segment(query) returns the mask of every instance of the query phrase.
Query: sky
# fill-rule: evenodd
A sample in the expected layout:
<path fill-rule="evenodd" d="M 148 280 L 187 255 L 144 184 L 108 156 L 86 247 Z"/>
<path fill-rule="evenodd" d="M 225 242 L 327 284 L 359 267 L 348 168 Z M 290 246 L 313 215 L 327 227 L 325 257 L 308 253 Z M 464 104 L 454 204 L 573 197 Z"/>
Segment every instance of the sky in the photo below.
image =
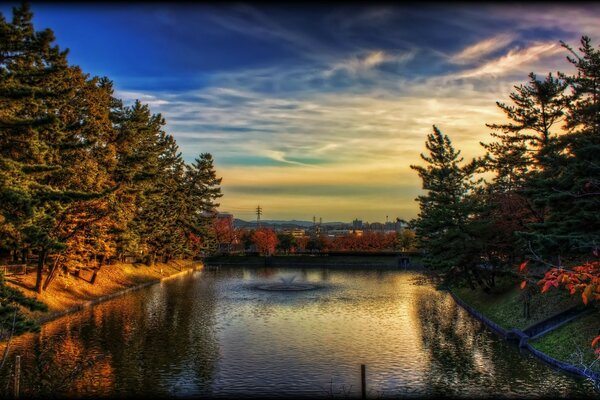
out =
<path fill-rule="evenodd" d="M 187 163 L 206 151 L 213 155 L 223 194 L 219 209 L 242 219 L 254 220 L 257 205 L 263 209 L 262 219 L 289 219 L 351 222 L 355 218 L 370 222 L 414 218 L 418 213 L 417 196 L 423 193 L 420 179 L 410 164 L 424 164 L 419 155 L 434 124 L 447 135 L 466 160 L 485 154 L 479 142 L 492 140 L 486 124 L 506 121 L 496 102 L 508 102 L 515 85 L 525 84 L 531 71 L 541 77 L 557 71 L 573 72 L 561 40 L 577 49 L 582 35 L 589 35 L 597 47 L 600 42 L 600 4 L 588 3 L 417 3 L 401 7 L 386 3 L 308 6 L 242 3 L 31 3 L 36 30 L 53 29 L 59 48 L 69 48 L 69 61 L 91 75 L 106 76 L 114 82 L 115 95 L 131 105 L 137 98 L 166 119 L 165 131 L 174 136 Z M 10 20 L 12 3 L 1 3 L 0 12 Z"/>

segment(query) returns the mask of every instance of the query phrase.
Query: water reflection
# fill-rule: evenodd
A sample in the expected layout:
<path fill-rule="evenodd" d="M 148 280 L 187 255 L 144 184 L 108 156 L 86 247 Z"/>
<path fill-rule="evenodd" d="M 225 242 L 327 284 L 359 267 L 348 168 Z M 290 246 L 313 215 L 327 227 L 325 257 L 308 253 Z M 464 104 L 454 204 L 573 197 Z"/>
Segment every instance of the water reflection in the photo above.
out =
<path fill-rule="evenodd" d="M 516 347 L 502 341 L 458 307 L 446 293 L 436 291 L 430 284 L 415 284 L 418 274 L 405 271 L 346 271 L 317 269 L 222 268 L 206 270 L 140 291 L 45 325 L 40 333 L 19 337 L 13 343 L 11 355 L 22 354 L 22 397 L 137 396 L 205 396 L 210 397 L 273 396 L 360 396 L 360 364 L 367 364 L 368 390 L 370 397 L 391 397 L 445 395 L 464 397 L 483 396 L 568 396 L 593 394 L 592 388 L 581 380 L 555 372 L 534 358 L 521 355 Z M 273 282 L 289 276 L 319 286 L 319 290 L 287 292 L 255 290 L 256 283 Z M 0 394 L 8 396 L 12 390 L 9 375 L 13 365 L 9 362 L 0 374 Z"/>
<path fill-rule="evenodd" d="M 181 393 L 201 392 L 209 390 L 218 358 L 218 345 L 215 339 L 214 309 L 216 304 L 215 292 L 209 281 L 197 276 L 151 287 L 146 290 L 102 304 L 81 314 L 67 317 L 45 325 L 39 335 L 29 334 L 15 340 L 12 354 L 22 354 L 23 382 L 21 386 L 23 395 L 49 397 L 111 395 L 117 394 L 126 396 L 147 393 L 156 396 L 166 396 Z M 2 376 L 7 379 L 7 367 Z M 7 388 L 6 394 L 11 393 L 12 388 Z"/>
<path fill-rule="evenodd" d="M 572 397 L 580 394 L 577 385 L 562 379 L 560 374 L 550 369 L 532 356 L 525 350 L 517 350 L 516 346 L 503 340 L 472 318 L 447 295 L 437 292 L 417 295 L 417 311 L 422 328 L 423 343 L 430 357 L 429 370 L 426 376 L 427 395 L 443 396 L 480 397 L 496 396 L 541 397 L 539 395 L 555 397 Z M 536 391 L 532 392 L 532 386 Z"/>

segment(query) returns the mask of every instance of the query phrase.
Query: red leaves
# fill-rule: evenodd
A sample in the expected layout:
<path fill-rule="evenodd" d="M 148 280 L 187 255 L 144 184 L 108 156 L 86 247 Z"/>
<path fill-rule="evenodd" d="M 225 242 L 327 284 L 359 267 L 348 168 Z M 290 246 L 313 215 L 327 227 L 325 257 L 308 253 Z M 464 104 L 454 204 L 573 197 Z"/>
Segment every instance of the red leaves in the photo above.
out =
<path fill-rule="evenodd" d="M 591 347 L 593 348 L 597 345 L 600 340 L 600 334 L 599 336 L 595 337 L 591 343 Z M 600 358 L 600 348 L 596 348 L 595 350 L 594 348 L 594 354 L 595 352 L 596 356 Z"/>
<path fill-rule="evenodd" d="M 537 283 L 542 286 L 542 293 L 544 293 L 552 287 L 557 287 L 564 285 L 565 289 L 572 295 L 581 290 L 583 303 L 587 305 L 590 300 L 600 300 L 600 291 L 597 290 L 600 288 L 600 261 L 594 261 L 581 264 L 568 269 L 562 268 L 552 268 L 545 273 L 544 277 Z M 594 349 L 600 342 L 600 335 L 591 341 L 591 345 Z M 593 351 L 600 359 L 600 346 Z M 525 269 L 526 263 L 522 263 L 518 270 L 521 272 Z M 598 257 L 598 249 L 594 249 L 593 255 Z M 521 288 L 525 287 L 522 282 Z"/>
<path fill-rule="evenodd" d="M 521 282 L 520 287 L 522 289 L 524 289 L 526 287 L 527 281 L 526 282 L 525 280 Z"/>
<path fill-rule="evenodd" d="M 558 287 L 562 285 L 568 290 L 571 296 L 581 289 L 582 293 L 582 302 L 587 305 L 590 300 L 600 298 L 600 293 L 597 292 L 597 288 L 600 287 L 600 262 L 590 262 L 567 269 L 559 268 L 553 268 L 547 271 L 542 279 L 537 283 L 542 286 L 541 292 L 544 293 L 552 287 Z"/>
<path fill-rule="evenodd" d="M 278 241 L 276 233 L 272 229 L 264 228 L 260 228 L 253 233 L 252 239 L 258 250 L 261 254 L 268 255 L 273 254 L 277 245 Z"/>
<path fill-rule="evenodd" d="M 522 263 L 521 263 L 519 267 L 519 271 L 520 273 L 524 272 L 524 271 L 526 268 L 529 261 L 530 260 L 527 260 Z"/>

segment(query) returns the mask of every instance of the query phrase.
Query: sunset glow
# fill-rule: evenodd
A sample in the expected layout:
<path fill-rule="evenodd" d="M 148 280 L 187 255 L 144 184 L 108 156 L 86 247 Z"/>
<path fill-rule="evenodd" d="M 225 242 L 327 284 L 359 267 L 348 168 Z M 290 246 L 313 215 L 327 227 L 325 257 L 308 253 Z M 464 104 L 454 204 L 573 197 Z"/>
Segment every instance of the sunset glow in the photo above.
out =
<path fill-rule="evenodd" d="M 437 5 L 401 7 L 353 5 L 317 8 L 301 8 L 231 4 L 224 6 L 197 4 L 32 4 L 37 28 L 51 27 L 61 48 L 70 48 L 69 61 L 93 75 L 107 76 L 115 82 L 116 96 L 129 103 L 139 99 L 166 119 L 166 131 L 174 136 L 186 161 L 191 161 L 202 152 L 212 153 L 218 175 L 222 177 L 221 210 L 233 213 L 237 218 L 254 219 L 256 206 L 261 204 L 264 219 L 312 220 L 313 215 L 326 221 L 385 221 L 386 217 L 410 219 L 417 215 L 421 180 L 408 166 L 417 163 L 433 123 L 451 138 L 466 159 L 484 154 L 479 142 L 489 140 L 489 130 L 484 124 L 504 121 L 495 101 L 507 102 L 513 86 L 525 82 L 530 71 L 542 76 L 558 71 L 571 72 L 561 40 L 576 48 L 583 33 L 598 43 L 600 6 L 593 4 L 570 5 L 568 9 L 559 5 Z M 7 3 L 0 8 L 4 15 L 11 15 Z"/>

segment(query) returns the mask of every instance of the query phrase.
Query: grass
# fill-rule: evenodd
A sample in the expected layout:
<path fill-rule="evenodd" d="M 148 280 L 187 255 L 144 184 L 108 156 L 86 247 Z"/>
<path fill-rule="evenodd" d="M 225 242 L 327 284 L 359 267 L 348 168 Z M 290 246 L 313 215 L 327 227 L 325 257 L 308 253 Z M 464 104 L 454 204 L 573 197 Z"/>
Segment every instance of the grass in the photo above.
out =
<path fill-rule="evenodd" d="M 600 313 L 593 313 L 581 317 L 529 343 L 535 348 L 554 358 L 571 364 L 578 365 L 582 362 L 586 365 L 591 364 L 595 358 L 591 345 L 591 341 L 598 335 L 600 327 Z M 600 372 L 600 368 L 595 368 L 596 371 Z"/>
<path fill-rule="evenodd" d="M 582 302 L 577 296 L 570 296 L 565 290 L 551 290 L 544 294 L 538 292 L 531 297 L 530 308 L 530 319 L 525 319 L 523 313 L 523 291 L 519 287 L 518 278 L 507 276 L 498 280 L 496 288 L 489 294 L 484 292 L 480 289 L 472 290 L 466 287 L 451 287 L 452 291 L 461 299 L 504 328 L 509 330 L 513 328 L 523 329 Z"/>
<path fill-rule="evenodd" d="M 57 276 L 45 292 L 39 294 L 34 290 L 36 277 L 35 271 L 25 275 L 10 276 L 6 277 L 7 284 L 22 291 L 26 296 L 35 298 L 48 305 L 48 312 L 23 310 L 25 314 L 32 318 L 36 319 L 67 310 L 91 300 L 131 287 L 144 283 L 159 280 L 164 277 L 174 274 L 189 266 L 189 262 L 183 261 L 173 261 L 169 263 L 157 263 L 152 267 L 141 264 L 117 264 L 105 266 L 98 272 L 96 280 L 93 285 L 89 281 L 92 275 L 91 271 L 82 272 L 79 278 L 69 275 Z M 193 265 L 200 265 L 198 262 Z"/>

